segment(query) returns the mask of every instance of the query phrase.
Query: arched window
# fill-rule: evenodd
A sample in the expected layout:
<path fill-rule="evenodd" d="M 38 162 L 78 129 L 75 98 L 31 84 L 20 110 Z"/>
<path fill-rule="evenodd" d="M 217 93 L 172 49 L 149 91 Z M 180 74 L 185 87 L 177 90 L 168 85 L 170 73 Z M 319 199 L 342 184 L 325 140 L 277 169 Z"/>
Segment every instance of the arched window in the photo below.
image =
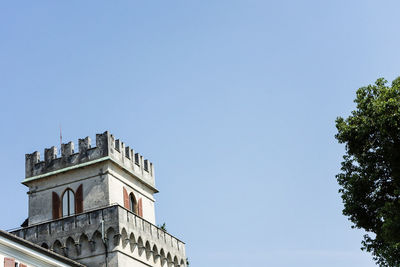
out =
<path fill-rule="evenodd" d="M 75 214 L 75 197 L 74 193 L 71 189 L 67 189 L 64 193 L 62 199 L 62 214 L 63 216 L 67 216 Z"/>
<path fill-rule="evenodd" d="M 131 211 L 136 214 L 137 214 L 137 203 L 136 199 L 133 194 L 132 192 L 129 196 L 130 206 L 129 206 Z"/>

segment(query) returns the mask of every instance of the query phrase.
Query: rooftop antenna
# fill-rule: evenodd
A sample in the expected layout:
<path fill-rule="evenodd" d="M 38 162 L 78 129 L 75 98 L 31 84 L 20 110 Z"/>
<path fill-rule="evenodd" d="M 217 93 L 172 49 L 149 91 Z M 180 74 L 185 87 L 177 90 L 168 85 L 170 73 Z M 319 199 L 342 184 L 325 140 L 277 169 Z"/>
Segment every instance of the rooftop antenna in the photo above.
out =
<path fill-rule="evenodd" d="M 62 140 L 62 133 L 61 122 L 60 124 L 60 156 L 61 154 Z"/>

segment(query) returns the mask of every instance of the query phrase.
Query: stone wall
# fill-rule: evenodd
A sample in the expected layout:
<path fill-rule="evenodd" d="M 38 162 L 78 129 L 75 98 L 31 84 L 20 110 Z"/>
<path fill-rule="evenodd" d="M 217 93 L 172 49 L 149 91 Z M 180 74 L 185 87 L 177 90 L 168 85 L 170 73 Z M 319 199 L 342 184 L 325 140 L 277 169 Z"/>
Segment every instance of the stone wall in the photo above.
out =
<path fill-rule="evenodd" d="M 53 195 L 55 192 L 60 199 L 60 205 L 62 205 L 62 198 L 65 190 L 70 189 L 76 194 L 78 186 L 82 186 L 83 190 L 83 211 L 106 206 L 110 204 L 108 186 L 109 181 L 108 177 L 107 170 L 109 164 L 105 161 L 89 166 L 72 170 L 29 182 L 29 190 L 28 194 L 29 198 L 29 225 L 51 220 L 53 219 Z"/>
<path fill-rule="evenodd" d="M 61 144 L 61 157 L 57 157 L 57 148 L 54 146 L 45 150 L 44 155 L 44 159 L 40 159 L 40 153 L 36 151 L 30 154 L 26 154 L 25 167 L 25 179 L 23 183 L 39 178 L 47 174 L 57 172 L 62 170 L 67 171 L 75 166 L 82 165 L 107 157 L 115 161 L 128 171 L 132 173 L 144 182 L 153 187 L 155 186 L 154 171 L 154 166 L 151 162 L 135 151 L 118 139 L 117 139 L 107 131 L 96 135 L 96 147 L 92 147 L 90 138 L 79 139 L 79 151 L 75 151 L 74 143 L 70 142 L 66 144 Z"/>
<path fill-rule="evenodd" d="M 108 255 L 108 266 L 167 266 L 169 267 L 186 266 L 185 244 L 183 242 L 133 213 L 118 205 L 111 206 L 35 225 L 13 231 L 11 233 L 32 242 L 52 250 L 55 252 L 68 257 L 89 266 L 105 266 L 105 246 L 102 239 L 102 221 L 104 221 L 104 232 Z"/>

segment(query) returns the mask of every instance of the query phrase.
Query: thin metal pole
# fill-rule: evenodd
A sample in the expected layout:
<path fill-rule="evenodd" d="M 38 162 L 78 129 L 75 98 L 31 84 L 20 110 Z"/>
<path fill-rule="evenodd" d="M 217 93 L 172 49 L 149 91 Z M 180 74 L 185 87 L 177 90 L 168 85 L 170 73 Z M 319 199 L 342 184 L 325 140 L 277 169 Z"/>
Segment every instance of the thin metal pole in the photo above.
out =
<path fill-rule="evenodd" d="M 107 238 L 105 236 L 105 232 L 104 219 L 102 219 L 101 222 L 101 229 L 102 239 L 105 249 L 105 259 L 106 267 L 108 267 L 108 255 Z"/>

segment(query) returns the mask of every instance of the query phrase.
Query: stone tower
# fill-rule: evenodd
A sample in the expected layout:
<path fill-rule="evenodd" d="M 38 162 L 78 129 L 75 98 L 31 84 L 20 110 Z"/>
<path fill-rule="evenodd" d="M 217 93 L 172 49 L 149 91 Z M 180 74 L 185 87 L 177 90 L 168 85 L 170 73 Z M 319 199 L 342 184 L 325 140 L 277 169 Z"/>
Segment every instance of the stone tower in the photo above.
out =
<path fill-rule="evenodd" d="M 152 163 L 107 132 L 96 135 L 96 146 L 92 148 L 90 138 L 79 139 L 79 149 L 77 153 L 72 142 L 61 145 L 61 157 L 57 157 L 57 147 L 52 147 L 44 150 L 44 159 L 41 161 L 39 151 L 26 155 L 26 177 L 22 183 L 29 188 L 29 221 L 21 228 L 11 233 L 61 254 L 88 266 L 167 266 L 186 267 L 185 243 L 155 225 L 154 193 L 158 192 L 155 185 L 154 167 Z"/>

